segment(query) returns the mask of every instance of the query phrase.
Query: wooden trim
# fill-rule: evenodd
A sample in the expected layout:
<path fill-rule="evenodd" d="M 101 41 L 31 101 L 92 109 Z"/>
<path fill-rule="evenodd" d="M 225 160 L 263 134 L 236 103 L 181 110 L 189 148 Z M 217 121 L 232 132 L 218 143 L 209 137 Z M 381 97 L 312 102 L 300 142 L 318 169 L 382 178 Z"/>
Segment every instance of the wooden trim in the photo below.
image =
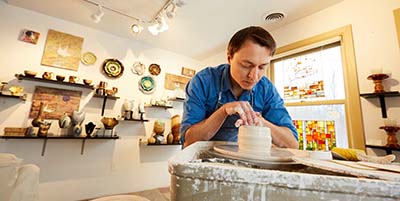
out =
<path fill-rule="evenodd" d="M 353 148 L 365 150 L 365 141 L 360 100 L 359 95 L 358 79 L 355 58 L 352 30 L 351 24 L 343 27 L 324 33 L 278 48 L 275 54 L 279 54 L 306 46 L 336 37 L 341 37 L 341 49 L 343 65 L 345 96 L 344 105 L 345 103 L 345 110 L 346 124 L 348 136 L 348 143 L 350 148 Z M 314 103 L 310 102 L 309 105 L 317 105 L 318 101 Z M 271 80 L 274 80 L 273 74 L 270 74 Z M 271 64 L 272 67 L 271 72 L 273 72 L 273 64 Z M 306 103 L 299 103 L 299 105 L 303 105 Z M 291 106 L 294 103 L 290 103 L 289 105 Z"/>
<path fill-rule="evenodd" d="M 400 47 L 400 8 L 397 9 L 393 11 L 395 23 L 397 32 L 397 35 L 399 47 Z"/>
<path fill-rule="evenodd" d="M 312 101 L 306 102 L 308 101 L 302 102 L 291 102 L 285 103 L 285 106 L 306 106 L 323 105 L 330 105 L 345 104 L 345 100 L 326 100 L 324 101 Z"/>

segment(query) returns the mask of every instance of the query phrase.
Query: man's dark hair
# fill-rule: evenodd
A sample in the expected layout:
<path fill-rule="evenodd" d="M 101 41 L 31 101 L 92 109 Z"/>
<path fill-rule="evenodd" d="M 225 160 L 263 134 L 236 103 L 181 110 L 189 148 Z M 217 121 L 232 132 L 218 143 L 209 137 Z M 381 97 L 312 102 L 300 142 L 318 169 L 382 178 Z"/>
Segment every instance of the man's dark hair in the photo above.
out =
<path fill-rule="evenodd" d="M 228 55 L 233 56 L 241 47 L 246 40 L 250 40 L 264 47 L 266 47 L 271 50 L 271 56 L 275 53 L 276 47 L 276 43 L 271 34 L 263 28 L 258 26 L 251 26 L 240 30 L 233 35 L 229 42 L 228 49 Z"/>

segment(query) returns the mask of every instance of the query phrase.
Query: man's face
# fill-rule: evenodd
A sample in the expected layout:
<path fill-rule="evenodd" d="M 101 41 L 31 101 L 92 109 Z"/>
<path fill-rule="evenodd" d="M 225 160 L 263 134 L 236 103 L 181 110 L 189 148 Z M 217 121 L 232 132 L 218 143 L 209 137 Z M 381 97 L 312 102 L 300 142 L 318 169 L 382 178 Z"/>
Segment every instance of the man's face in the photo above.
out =
<path fill-rule="evenodd" d="M 232 81 L 236 82 L 242 89 L 247 90 L 251 90 L 257 83 L 261 79 L 270 63 L 271 57 L 271 53 L 269 49 L 258 44 L 250 40 L 245 41 L 240 49 L 232 55 L 228 55 L 228 62 L 231 66 L 231 76 L 233 79 Z"/>

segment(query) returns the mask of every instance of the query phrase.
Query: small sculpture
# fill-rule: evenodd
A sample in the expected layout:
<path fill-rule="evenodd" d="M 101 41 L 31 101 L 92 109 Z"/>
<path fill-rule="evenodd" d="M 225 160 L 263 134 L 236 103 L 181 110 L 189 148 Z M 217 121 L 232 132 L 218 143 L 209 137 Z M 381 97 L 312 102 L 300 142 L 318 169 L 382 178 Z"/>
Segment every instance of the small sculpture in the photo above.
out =
<path fill-rule="evenodd" d="M 103 124 L 105 129 L 112 129 L 120 122 L 115 118 L 107 117 L 103 117 L 101 120 L 101 121 Z"/>
<path fill-rule="evenodd" d="M 91 135 L 93 132 L 96 126 L 93 122 L 89 122 L 89 123 L 85 125 L 86 138 L 87 137 L 91 137 Z"/>
<path fill-rule="evenodd" d="M 39 112 L 38 110 L 38 115 L 33 119 L 31 123 L 33 127 L 39 127 L 42 122 L 44 121 L 43 117 L 44 111 L 47 106 L 47 105 L 42 102 L 40 104 Z"/>
<path fill-rule="evenodd" d="M 165 124 L 164 122 L 160 120 L 156 120 L 154 123 L 153 129 L 153 133 L 149 140 L 148 141 L 149 144 L 162 144 L 164 142 L 164 138 Z M 153 142 L 155 143 L 150 143 Z"/>
<path fill-rule="evenodd" d="M 170 144 L 180 144 L 180 139 L 181 135 L 180 132 L 181 120 L 180 115 L 174 115 L 171 119 L 171 133 L 173 137 L 173 142 Z"/>
<path fill-rule="evenodd" d="M 130 101 L 129 102 L 126 98 L 123 104 L 124 114 L 125 115 L 123 115 L 125 119 L 125 120 L 129 120 L 132 119 L 132 112 L 133 114 L 132 110 L 134 103 L 133 104 L 134 100 Z"/>
<path fill-rule="evenodd" d="M 72 132 L 74 136 L 79 136 L 81 134 L 82 130 L 82 129 L 81 125 L 85 118 L 85 115 L 86 113 L 82 111 L 81 112 L 75 111 L 73 111 L 72 116 L 72 124 L 73 122 Z"/>
<path fill-rule="evenodd" d="M 51 125 L 51 122 L 41 122 L 39 125 L 38 136 L 43 137 L 47 136 L 48 131 Z"/>

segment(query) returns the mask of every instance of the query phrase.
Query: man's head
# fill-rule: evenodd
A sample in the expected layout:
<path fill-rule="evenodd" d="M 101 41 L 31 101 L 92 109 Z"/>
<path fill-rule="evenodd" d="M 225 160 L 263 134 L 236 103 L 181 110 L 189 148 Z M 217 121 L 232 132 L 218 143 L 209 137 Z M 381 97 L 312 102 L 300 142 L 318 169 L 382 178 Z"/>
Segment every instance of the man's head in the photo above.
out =
<path fill-rule="evenodd" d="M 227 55 L 229 64 L 231 65 L 231 75 L 234 86 L 237 84 L 244 90 L 249 90 L 253 88 L 257 82 L 261 79 L 265 72 L 265 70 L 269 65 L 271 58 L 275 51 L 276 45 L 275 41 L 268 31 L 260 27 L 251 26 L 243 29 L 235 33 L 229 42 Z"/>

